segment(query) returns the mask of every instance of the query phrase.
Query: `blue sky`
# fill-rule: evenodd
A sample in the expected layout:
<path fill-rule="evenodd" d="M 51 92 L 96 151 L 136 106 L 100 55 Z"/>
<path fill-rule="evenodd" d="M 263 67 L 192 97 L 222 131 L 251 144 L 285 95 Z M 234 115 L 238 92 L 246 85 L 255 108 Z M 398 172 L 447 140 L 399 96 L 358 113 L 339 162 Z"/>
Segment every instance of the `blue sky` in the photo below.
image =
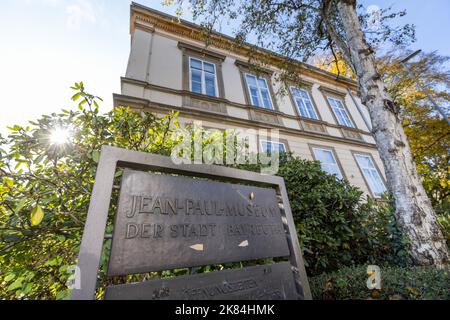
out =
<path fill-rule="evenodd" d="M 59 111 L 62 108 L 69 108 L 74 105 L 70 102 L 71 91 L 67 88 L 76 81 L 82 80 L 92 92 L 104 98 L 103 111 L 109 110 L 112 105 L 112 92 L 120 93 L 120 77 L 124 75 L 130 48 L 129 25 L 129 6 L 131 2 L 126 0 L 3 0 L 0 3 L 0 132 L 4 133 L 6 125 L 23 124 L 41 115 Z M 450 43 L 448 33 L 450 29 L 450 0 L 430 0 L 425 2 L 420 0 L 364 0 L 362 4 L 384 6 L 393 5 L 397 9 L 407 9 L 408 15 L 400 20 L 404 23 L 414 23 L 417 27 L 417 42 L 411 48 L 420 48 L 426 51 L 438 50 L 441 54 L 450 56 Z M 140 0 L 139 3 L 173 14 L 176 9 L 162 6 L 162 0 Z M 226 27 L 220 31 L 226 32 L 230 29 Z M 184 18 L 190 18 L 189 13 Z"/>

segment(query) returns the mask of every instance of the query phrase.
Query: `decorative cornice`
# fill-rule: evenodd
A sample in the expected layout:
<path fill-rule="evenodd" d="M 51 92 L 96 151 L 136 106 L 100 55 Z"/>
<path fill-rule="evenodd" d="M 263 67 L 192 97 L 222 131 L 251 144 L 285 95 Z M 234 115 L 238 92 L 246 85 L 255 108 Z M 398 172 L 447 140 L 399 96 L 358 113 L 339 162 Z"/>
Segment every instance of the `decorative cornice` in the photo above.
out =
<path fill-rule="evenodd" d="M 246 62 L 241 60 L 236 60 L 235 63 L 235 65 L 239 68 L 243 69 L 247 71 L 253 71 L 253 70 L 260 73 L 264 73 L 270 76 L 275 72 L 271 70 L 260 66 L 251 64 L 250 62 Z"/>
<path fill-rule="evenodd" d="M 337 85 L 351 88 L 356 91 L 359 85 L 353 80 L 336 75 L 321 69 L 281 55 L 263 48 L 256 48 L 248 43 L 242 44 L 237 44 L 235 39 L 229 36 L 214 31 L 209 33 L 199 25 L 186 21 L 142 5 L 133 2 L 131 6 L 131 24 L 130 28 L 132 36 L 136 25 L 136 21 L 143 21 L 161 30 L 197 41 L 206 43 L 210 46 L 227 51 L 246 57 L 252 55 L 272 66 L 277 67 L 288 65 L 291 68 L 297 68 L 300 73 L 325 82 L 331 82 Z"/>
<path fill-rule="evenodd" d="M 307 118 L 302 117 L 298 115 L 291 115 L 278 110 L 270 109 L 260 108 L 250 105 L 233 102 L 225 98 L 216 97 L 203 95 L 193 92 L 186 90 L 179 90 L 160 86 L 143 81 L 125 77 L 121 77 L 121 82 L 128 83 L 141 86 L 145 88 L 161 92 L 185 96 L 187 95 L 192 97 L 217 103 L 223 103 L 230 106 L 244 109 L 249 110 L 255 110 L 260 113 L 265 113 L 275 115 L 294 120 L 301 120 L 322 125 L 328 127 L 340 129 L 344 129 L 360 133 L 364 135 L 373 136 L 371 132 L 365 131 L 357 128 L 353 128 L 347 127 L 341 125 L 328 122 L 322 120 L 318 120 Z"/>
<path fill-rule="evenodd" d="M 231 123 L 235 123 L 246 127 L 250 126 L 262 128 L 274 127 L 287 134 L 292 134 L 298 136 L 302 136 L 313 137 L 320 140 L 327 141 L 332 141 L 347 144 L 361 146 L 369 148 L 376 149 L 376 145 L 371 143 L 323 134 L 290 128 L 272 123 L 268 124 L 257 120 L 237 118 L 233 116 L 220 114 L 206 110 L 200 110 L 192 108 L 174 106 L 156 102 L 146 99 L 117 94 L 113 94 L 115 108 L 120 105 L 133 107 L 155 109 L 163 111 L 174 110 L 178 111 L 182 114 L 213 119 L 217 120 L 221 122 L 227 121 Z"/>
<path fill-rule="evenodd" d="M 343 98 L 344 97 L 347 95 L 347 92 L 337 90 L 322 86 L 319 86 L 318 89 L 323 93 L 325 93 L 335 95 Z"/>
<path fill-rule="evenodd" d="M 177 45 L 179 49 L 183 50 L 194 52 L 198 54 L 208 56 L 216 59 L 220 61 L 224 61 L 226 58 L 226 56 L 209 50 L 207 50 L 204 48 L 200 48 L 196 46 L 192 45 L 182 42 L 178 42 L 178 45 Z"/>

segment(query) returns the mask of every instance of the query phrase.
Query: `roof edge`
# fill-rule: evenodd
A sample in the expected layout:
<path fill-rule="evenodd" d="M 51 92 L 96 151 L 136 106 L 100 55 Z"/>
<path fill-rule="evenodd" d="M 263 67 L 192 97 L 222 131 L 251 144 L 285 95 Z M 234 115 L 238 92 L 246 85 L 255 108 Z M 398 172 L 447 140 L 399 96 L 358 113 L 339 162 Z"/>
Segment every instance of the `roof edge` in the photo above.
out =
<path fill-rule="evenodd" d="M 281 61 L 291 63 L 313 73 L 319 74 L 325 77 L 329 80 L 337 82 L 342 85 L 351 86 L 354 90 L 358 90 L 358 84 L 356 81 L 349 78 L 340 76 L 317 67 L 282 55 L 273 51 L 256 46 L 246 42 L 242 46 L 247 50 L 253 48 L 260 53 Z M 202 28 L 200 25 L 194 23 L 171 15 L 144 5 L 132 1 L 130 8 L 130 19 L 131 31 L 135 22 L 133 19 L 133 13 L 138 13 L 147 15 L 160 20 L 159 22 L 190 29 L 195 32 L 195 31 L 200 32 Z M 216 31 L 212 31 L 211 36 L 216 38 L 216 40 L 222 40 L 231 44 L 236 42 L 235 38 L 225 34 Z M 231 50 L 231 48 L 227 46 L 226 50 L 231 51 L 236 51 L 237 54 L 243 54 L 235 50 Z M 193 36 L 193 32 L 190 33 L 190 39 L 199 40 Z M 177 35 L 177 31 L 168 31 Z M 212 47 L 220 47 L 212 43 Z"/>

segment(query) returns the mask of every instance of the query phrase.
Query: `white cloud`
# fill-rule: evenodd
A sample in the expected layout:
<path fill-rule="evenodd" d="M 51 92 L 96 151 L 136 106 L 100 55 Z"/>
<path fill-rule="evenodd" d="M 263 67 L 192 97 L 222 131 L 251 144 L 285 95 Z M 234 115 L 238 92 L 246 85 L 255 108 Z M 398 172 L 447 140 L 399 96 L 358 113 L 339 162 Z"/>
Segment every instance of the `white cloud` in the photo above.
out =
<path fill-rule="evenodd" d="M 67 26 L 71 29 L 80 29 L 80 28 L 84 22 L 95 24 L 97 21 L 96 11 L 94 7 L 90 1 L 84 0 L 77 0 L 75 3 L 71 4 L 66 7 L 66 12 L 68 16 L 67 19 Z"/>

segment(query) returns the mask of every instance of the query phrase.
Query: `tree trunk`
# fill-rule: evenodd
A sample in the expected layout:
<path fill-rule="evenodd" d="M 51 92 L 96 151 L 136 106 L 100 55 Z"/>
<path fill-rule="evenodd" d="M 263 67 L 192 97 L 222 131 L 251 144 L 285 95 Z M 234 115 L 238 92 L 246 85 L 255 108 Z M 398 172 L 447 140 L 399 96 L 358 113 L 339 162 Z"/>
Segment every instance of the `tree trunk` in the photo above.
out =
<path fill-rule="evenodd" d="M 395 215 L 398 224 L 411 242 L 411 257 L 416 265 L 434 265 L 441 266 L 448 265 L 450 261 L 450 255 L 443 235 L 438 225 L 435 213 L 423 187 L 414 162 L 407 139 L 402 126 L 398 108 L 389 94 L 376 68 L 374 57 L 369 49 L 360 26 L 355 6 L 356 0 L 337 0 L 337 6 L 338 12 L 342 20 L 342 24 L 345 35 L 346 48 L 341 48 L 342 51 L 347 53 L 349 62 L 353 67 L 358 79 L 362 102 L 368 107 L 373 126 L 373 130 L 379 153 L 385 168 L 389 190 L 395 198 L 396 211 Z M 341 47 L 343 43 L 337 39 L 333 39 Z"/>

